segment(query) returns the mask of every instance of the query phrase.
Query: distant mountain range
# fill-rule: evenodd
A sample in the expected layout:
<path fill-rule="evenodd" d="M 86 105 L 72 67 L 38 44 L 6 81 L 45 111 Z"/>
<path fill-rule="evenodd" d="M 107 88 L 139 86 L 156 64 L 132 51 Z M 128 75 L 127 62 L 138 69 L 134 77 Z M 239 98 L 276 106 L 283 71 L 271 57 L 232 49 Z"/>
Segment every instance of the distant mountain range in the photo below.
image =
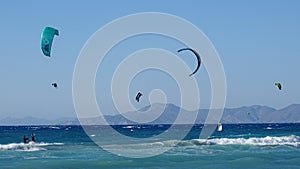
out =
<path fill-rule="evenodd" d="M 39 118 L 28 116 L 29 117 L 22 118 L 18 118 L 8 117 L 1 119 L 0 120 L 0 126 L 5 126 L 12 125 L 10 126 L 25 125 L 77 125 L 81 124 L 79 122 L 76 118 L 61 118 L 54 120 L 50 120 Z"/>
<path fill-rule="evenodd" d="M 225 108 L 222 116 L 221 123 L 229 123 L 233 124 L 240 123 L 300 123 L 300 104 L 293 104 L 279 110 L 266 106 L 257 105 L 249 106 L 245 106 L 237 108 Z M 138 111 L 128 112 L 132 115 L 143 113 L 145 113 L 145 116 L 150 113 L 150 114 L 165 107 L 164 111 L 160 117 L 148 124 L 173 124 L 181 110 L 184 115 L 186 115 L 186 119 L 191 118 L 190 116 L 193 112 L 188 111 L 181 108 L 175 105 L 171 104 L 161 104 L 157 103 L 150 106 L 146 106 Z M 75 118 L 61 118 L 54 120 L 48 120 L 40 118 L 31 117 L 19 118 L 5 117 L 7 118 L 0 119 L 0 125 L 80 125 L 79 121 Z M 105 115 L 104 117 L 109 124 L 114 125 L 118 125 L 137 124 L 125 118 L 123 115 L 117 114 L 119 115 Z M 195 123 L 200 124 L 204 123 L 209 111 L 208 109 L 199 109 L 197 117 Z M 87 124 L 97 124 L 95 118 L 85 119 Z"/>

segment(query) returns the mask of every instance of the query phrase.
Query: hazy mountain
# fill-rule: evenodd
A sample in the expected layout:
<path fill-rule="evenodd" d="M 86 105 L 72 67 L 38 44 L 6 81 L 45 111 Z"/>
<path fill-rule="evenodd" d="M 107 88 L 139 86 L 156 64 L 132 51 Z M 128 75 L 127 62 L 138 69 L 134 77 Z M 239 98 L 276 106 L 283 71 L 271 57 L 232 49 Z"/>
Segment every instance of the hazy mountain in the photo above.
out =
<path fill-rule="evenodd" d="M 52 119 L 52 123 L 58 125 L 80 125 L 80 124 L 77 118 L 63 117 L 64 118 L 60 118 L 53 120 Z"/>
<path fill-rule="evenodd" d="M 266 122 L 261 119 L 265 116 L 268 115 L 273 112 L 277 110 L 275 109 L 270 107 L 257 105 L 252 105 L 254 106 L 245 106 L 238 108 L 233 108 L 229 109 L 229 108 L 224 109 L 224 110 L 221 122 L 224 123 L 264 123 Z M 299 111 L 300 113 L 300 108 Z"/>
<path fill-rule="evenodd" d="M 126 118 L 125 117 L 129 115 L 134 116 L 140 116 L 142 120 L 143 119 L 150 119 L 146 117 L 149 117 L 152 113 L 156 112 L 160 112 L 162 110 L 164 110 L 159 117 L 149 124 L 173 124 L 175 121 L 180 111 L 184 114 L 186 114 L 187 115 L 183 117 L 181 121 L 179 119 L 178 123 L 184 123 L 184 121 L 188 120 L 190 114 L 192 113 L 177 106 L 172 104 L 162 104 L 156 103 L 150 106 L 147 106 L 137 111 L 128 112 L 122 115 L 109 116 L 105 116 L 105 119 L 111 124 L 135 124 L 135 122 L 131 121 Z"/>
<path fill-rule="evenodd" d="M 221 123 L 296 123 L 300 123 L 300 104 L 294 104 L 279 110 L 266 106 L 257 105 L 249 106 L 245 106 L 237 108 L 225 108 L 221 119 Z M 128 112 L 123 115 L 105 116 L 106 121 L 110 124 L 114 125 L 121 124 L 136 124 L 126 118 L 125 119 L 126 114 L 136 115 L 144 112 L 146 117 L 148 113 L 152 113 L 158 110 L 161 110 L 164 105 L 165 109 L 161 116 L 149 124 L 173 124 L 177 117 L 180 111 L 180 109 L 187 119 L 191 117 L 192 112 L 185 110 L 175 105 L 171 104 L 165 104 L 167 105 L 159 104 L 152 104 L 154 105 L 144 107 L 138 111 Z M 200 124 L 204 123 L 207 117 L 209 110 L 207 109 L 200 109 L 196 119 L 196 123 Z M 180 121 L 179 121 L 179 123 L 185 123 Z M 213 113 L 215 110 L 210 111 Z M 148 110 L 151 108 L 150 112 Z"/>
<path fill-rule="evenodd" d="M 300 123 L 300 104 L 293 104 L 291 105 L 286 107 L 282 109 L 277 110 L 267 114 L 268 115 L 262 116 L 262 121 L 269 123 L 283 123 L 281 122 L 288 123 Z"/>
<path fill-rule="evenodd" d="M 237 108 L 225 108 L 221 119 L 221 123 L 300 123 L 300 104 L 293 104 L 284 108 L 277 110 L 273 108 L 265 106 L 257 105 L 249 106 L 245 106 Z M 129 115 L 143 118 L 147 119 L 147 116 L 151 115 L 151 114 L 160 110 L 164 110 L 158 118 L 148 124 L 173 124 L 178 116 L 180 111 L 182 111 L 183 117 L 181 121 L 178 121 L 178 123 L 184 123 L 193 117 L 194 112 L 188 111 L 177 106 L 172 104 L 161 104 L 157 103 L 150 106 L 150 105 L 143 108 L 138 111 L 134 111 L 128 112 L 122 115 L 121 114 L 115 115 L 105 115 L 104 117 L 107 122 L 112 125 L 117 125 L 136 124 L 136 122 L 131 121 L 126 118 Z M 18 118 L 6 117 L 8 118 L 0 119 L 0 125 L 80 125 L 78 119 L 74 118 L 61 118 L 54 120 L 48 120 L 34 117 Z M 204 123 L 207 117 L 209 110 L 207 109 L 199 109 L 195 123 L 202 124 Z M 98 124 L 96 118 L 90 118 L 86 119 L 82 119 L 85 121 L 85 124 Z M 212 113 L 217 110 L 211 110 Z"/>
<path fill-rule="evenodd" d="M 1 119 L 0 120 L 0 125 L 50 125 L 54 124 L 50 121 L 45 119 L 39 118 L 28 116 L 29 117 L 22 118 L 18 118 L 8 117 Z"/>

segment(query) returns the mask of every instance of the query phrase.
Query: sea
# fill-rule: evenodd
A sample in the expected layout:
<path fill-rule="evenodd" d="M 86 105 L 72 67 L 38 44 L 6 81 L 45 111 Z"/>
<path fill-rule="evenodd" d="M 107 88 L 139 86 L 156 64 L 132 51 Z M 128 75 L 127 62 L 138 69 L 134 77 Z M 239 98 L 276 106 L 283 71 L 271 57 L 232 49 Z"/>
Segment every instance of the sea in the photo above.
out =
<path fill-rule="evenodd" d="M 136 143 L 130 146 L 120 144 L 116 146 L 116 140 L 112 140 L 112 145 L 106 145 L 118 149 L 127 151 L 129 147 L 140 150 L 142 152 L 146 152 L 156 148 L 168 148 L 168 150 L 162 153 L 153 156 L 140 158 L 133 158 L 118 154 L 113 153 L 109 151 L 93 141 L 94 135 L 86 132 L 82 126 L 0 126 L 0 169 L 14 169 L 18 168 L 27 169 L 113 169 L 198 169 L 231 168 L 248 168 L 279 169 L 300 168 L 300 123 L 292 124 L 223 124 L 223 130 L 220 132 L 216 131 L 207 139 L 199 139 L 199 134 L 204 125 L 194 125 L 186 136 L 182 139 L 174 140 L 175 139 L 155 140 L 152 142 L 140 144 Z M 168 131 L 171 125 L 120 125 L 118 126 L 112 126 L 115 131 L 130 138 L 152 137 Z M 34 133 L 36 142 L 23 143 L 23 136 L 31 137 L 29 136 Z M 101 130 L 103 133 L 108 126 L 94 126 L 94 131 Z M 176 129 L 180 132 L 181 126 L 183 131 L 185 127 L 179 125 Z M 115 139 L 107 137 L 103 140 Z"/>

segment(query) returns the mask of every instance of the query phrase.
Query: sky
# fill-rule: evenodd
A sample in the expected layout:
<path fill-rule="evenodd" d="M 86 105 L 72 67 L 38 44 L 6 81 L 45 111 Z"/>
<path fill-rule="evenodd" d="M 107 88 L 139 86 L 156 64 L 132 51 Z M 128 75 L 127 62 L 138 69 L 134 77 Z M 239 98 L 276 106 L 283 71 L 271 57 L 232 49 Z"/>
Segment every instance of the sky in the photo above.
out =
<path fill-rule="evenodd" d="M 261 1 L 257 0 L 247 1 L 190 1 L 166 0 L 140 1 L 136 0 L 126 1 L 82 1 L 17 1 L 2 1 L 0 7 L 1 35 L 0 42 L 0 75 L 1 79 L 0 96 L 0 118 L 11 117 L 24 117 L 29 116 L 52 119 L 63 117 L 76 117 L 72 95 L 72 81 L 75 64 L 81 49 L 92 34 L 105 25 L 116 19 L 124 16 L 141 12 L 160 12 L 175 15 L 189 21 L 200 29 L 210 40 L 216 49 L 222 62 L 226 76 L 227 92 L 225 107 L 236 107 L 254 105 L 265 105 L 279 109 L 294 103 L 300 103 L 299 87 L 300 83 L 299 73 L 300 69 L 300 21 L 299 1 L 294 0 L 286 1 Z M 174 47 L 180 47 L 180 43 L 165 37 L 145 35 L 146 36 L 129 38 L 124 44 L 119 44 L 108 54 L 98 70 L 95 90 L 98 102 L 107 114 L 115 112 L 112 100 L 106 98 L 110 93 L 109 79 L 118 63 L 122 61 L 124 52 L 128 55 L 136 50 L 152 47 L 170 50 Z M 176 104 L 180 102 L 178 90 L 175 80 L 161 72 L 153 70 L 141 73 L 133 80 L 129 90 L 129 96 L 134 98 L 130 101 L 138 108 L 148 105 L 147 96 L 151 90 L 158 88 L 165 91 L 168 98 L 168 102 Z M 42 30 L 46 26 L 51 26 L 59 29 L 60 35 L 54 39 L 51 58 L 44 57 L 40 49 L 40 38 Z M 196 78 L 198 83 L 201 87 L 201 108 L 208 108 L 210 104 L 210 84 L 205 68 L 201 67 Z M 183 53 L 182 58 L 191 69 L 195 68 L 195 60 L 187 53 Z M 136 91 L 142 89 L 145 95 L 140 104 L 133 102 Z M 281 82 L 283 86 L 283 91 L 277 90 L 274 83 Z M 57 82 L 59 86 L 58 90 L 51 87 L 51 82 Z"/>

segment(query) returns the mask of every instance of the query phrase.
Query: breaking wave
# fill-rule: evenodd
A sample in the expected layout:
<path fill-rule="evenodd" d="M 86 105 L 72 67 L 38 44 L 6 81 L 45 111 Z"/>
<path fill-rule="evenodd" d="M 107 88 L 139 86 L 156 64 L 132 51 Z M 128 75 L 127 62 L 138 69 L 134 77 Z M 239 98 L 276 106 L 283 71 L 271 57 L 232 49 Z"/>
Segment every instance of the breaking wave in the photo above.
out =
<path fill-rule="evenodd" d="M 122 149 L 137 149 L 135 148 L 148 149 L 160 148 L 169 147 L 181 147 L 190 146 L 195 147 L 193 146 L 212 145 L 241 145 L 262 146 L 280 146 L 284 145 L 291 146 L 299 146 L 300 144 L 300 136 L 291 135 L 290 136 L 274 137 L 269 136 L 258 138 L 260 137 L 244 138 L 223 138 L 207 139 L 203 139 L 181 140 L 173 140 L 161 141 L 149 143 L 131 144 L 108 145 L 104 146 L 107 148 Z"/>
<path fill-rule="evenodd" d="M 24 151 L 36 151 L 47 150 L 46 147 L 48 146 L 59 145 L 63 145 L 63 143 L 45 143 L 41 142 L 41 143 L 30 142 L 26 144 L 24 143 L 14 143 L 4 144 L 0 144 L 0 150 L 7 150 Z"/>
<path fill-rule="evenodd" d="M 289 136 L 273 137 L 269 136 L 258 138 L 260 137 L 244 138 L 227 138 L 205 139 L 198 139 L 178 141 L 177 146 L 181 146 L 198 145 L 245 145 L 264 146 L 277 146 L 284 145 L 295 146 L 299 146 L 300 144 L 300 136 L 291 135 Z"/>

